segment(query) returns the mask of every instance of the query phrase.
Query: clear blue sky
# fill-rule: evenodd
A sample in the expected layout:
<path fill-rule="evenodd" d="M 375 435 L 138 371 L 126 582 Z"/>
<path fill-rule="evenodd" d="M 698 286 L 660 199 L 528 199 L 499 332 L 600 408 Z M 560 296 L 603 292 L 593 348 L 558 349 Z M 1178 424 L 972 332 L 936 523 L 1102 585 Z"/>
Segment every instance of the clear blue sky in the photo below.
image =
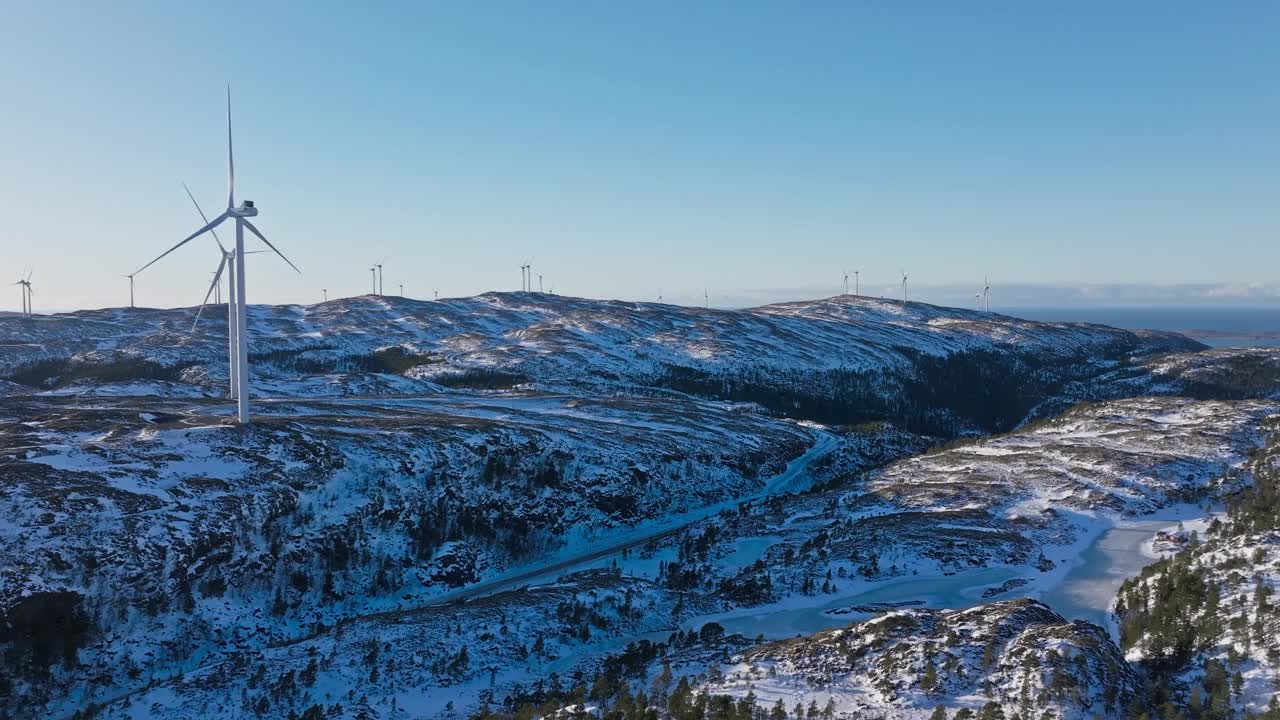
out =
<path fill-rule="evenodd" d="M 403 281 L 412 296 L 459 295 L 519 286 L 519 263 L 528 257 L 558 293 L 690 301 L 708 286 L 714 301 L 750 291 L 764 297 L 835 293 L 841 266 L 862 268 L 864 287 L 878 295 L 906 268 L 920 286 L 978 282 L 985 272 L 1004 283 L 1272 283 L 1280 262 L 1280 3 L 1249 3 L 726 3 L 585 3 L 320 4 L 66 3 L 10 3 L 0 27 L 0 80 L 4 90 L 0 203 L 5 219 L 1 280 L 33 264 L 38 306 L 64 308 L 123 304 L 127 273 L 199 226 L 178 182 L 185 179 L 209 212 L 225 203 L 223 85 L 232 83 L 239 193 L 262 207 L 259 227 L 305 270 L 300 278 L 269 256 L 253 256 L 249 273 L 252 302 L 308 301 L 367 291 L 368 265 L 386 256 L 388 293 Z M 140 305 L 194 304 L 217 258 L 211 241 L 193 245 L 139 278 Z"/>

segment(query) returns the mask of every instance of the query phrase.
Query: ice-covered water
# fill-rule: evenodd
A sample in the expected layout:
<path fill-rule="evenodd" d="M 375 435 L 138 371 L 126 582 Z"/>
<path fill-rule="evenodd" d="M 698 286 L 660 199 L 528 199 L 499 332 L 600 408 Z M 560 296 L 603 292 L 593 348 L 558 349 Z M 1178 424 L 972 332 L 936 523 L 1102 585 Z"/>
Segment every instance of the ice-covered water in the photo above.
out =
<path fill-rule="evenodd" d="M 1071 569 L 1060 584 L 1043 593 L 1041 600 L 1068 619 L 1080 619 L 1092 622 L 1106 628 L 1111 628 L 1110 610 L 1119 587 L 1127 579 L 1136 575 L 1154 559 L 1143 552 L 1143 545 L 1151 540 L 1157 530 L 1171 526 L 1169 519 L 1134 522 L 1104 531 L 1081 555 L 1081 562 Z"/>
<path fill-rule="evenodd" d="M 948 576 L 914 577 L 887 580 L 871 584 L 864 590 L 808 606 L 768 606 L 744 612 L 736 612 L 713 618 L 701 618 L 690 626 L 694 626 L 711 619 L 723 626 L 729 634 L 739 633 L 747 637 L 762 635 L 769 640 L 815 633 L 826 629 L 846 626 L 851 622 L 869 617 L 874 613 L 833 613 L 829 611 L 867 604 L 920 602 L 924 606 L 938 608 L 964 608 L 980 603 L 982 590 L 1016 576 L 1015 569 L 1004 567 L 990 567 Z"/>

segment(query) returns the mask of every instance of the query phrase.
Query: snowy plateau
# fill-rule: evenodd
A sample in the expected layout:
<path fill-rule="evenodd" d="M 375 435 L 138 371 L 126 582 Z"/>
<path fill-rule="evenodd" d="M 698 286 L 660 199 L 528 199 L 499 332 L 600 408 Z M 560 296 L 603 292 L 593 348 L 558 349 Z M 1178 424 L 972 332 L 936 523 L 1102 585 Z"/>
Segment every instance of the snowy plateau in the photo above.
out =
<path fill-rule="evenodd" d="M 1208 349 L 1177 334 L 1025 320 L 994 314 L 849 296 L 731 311 L 535 294 L 496 293 L 436 302 L 369 295 L 312 305 L 249 308 L 254 423 L 238 426 L 227 400 L 226 314 L 207 310 L 193 332 L 194 309 L 107 309 L 0 321 L 0 718 L 724 718 L 952 718 L 1239 717 L 1272 713 L 1280 681 L 1280 539 L 1271 487 L 1280 454 L 1280 349 Z M 1177 548 L 1152 546 L 1157 528 L 1185 539 Z"/>

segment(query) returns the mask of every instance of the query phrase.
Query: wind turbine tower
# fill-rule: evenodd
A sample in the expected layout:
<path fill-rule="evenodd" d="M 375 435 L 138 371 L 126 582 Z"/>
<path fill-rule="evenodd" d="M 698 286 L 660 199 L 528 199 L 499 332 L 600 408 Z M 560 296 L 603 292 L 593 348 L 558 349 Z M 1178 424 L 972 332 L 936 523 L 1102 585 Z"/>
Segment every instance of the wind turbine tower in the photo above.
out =
<path fill-rule="evenodd" d="M 860 273 L 859 269 L 854 271 L 855 283 L 855 296 L 860 295 L 859 278 Z"/>
<path fill-rule="evenodd" d="M 135 287 L 134 276 L 131 274 L 123 276 L 129 280 L 129 287 L 130 301 L 129 306 L 132 310 L 135 306 L 135 302 L 134 299 L 135 295 L 134 291 Z"/>
<path fill-rule="evenodd" d="M 245 260 L 244 235 L 247 229 L 296 271 L 300 272 L 256 227 L 249 219 L 258 216 L 258 210 L 252 200 L 245 200 L 239 205 L 235 205 L 234 186 L 234 166 L 231 124 L 231 103 L 229 85 L 227 91 L 228 189 L 227 209 L 213 220 L 135 272 L 140 272 L 205 232 L 211 232 L 224 221 L 234 218 L 236 233 L 234 255 L 230 259 L 225 253 L 223 259 L 232 269 L 233 298 L 235 306 L 235 325 L 234 356 L 236 372 L 235 376 L 238 421 L 242 424 L 249 423 L 248 361 Z"/>
<path fill-rule="evenodd" d="M 988 279 L 984 277 L 983 301 L 985 312 L 990 313 L 990 295 L 991 287 Z"/>
<path fill-rule="evenodd" d="M 325 302 L 327 302 L 328 298 L 327 297 L 327 289 L 322 288 L 323 300 Z"/>
<path fill-rule="evenodd" d="M 372 294 L 376 295 L 378 294 L 377 281 L 377 271 L 376 266 L 370 268 L 371 275 L 372 289 Z"/>
<path fill-rule="evenodd" d="M 843 292 L 846 297 L 849 293 L 849 288 L 848 283 L 849 275 L 846 269 L 843 271 Z"/>
<path fill-rule="evenodd" d="M 902 286 L 903 300 L 902 300 L 904 307 L 907 302 L 907 285 L 909 276 L 903 270 L 902 274 L 902 278 L 901 282 Z"/>
<path fill-rule="evenodd" d="M 241 369 L 238 351 L 239 325 L 239 314 L 237 309 L 236 292 L 235 253 L 224 246 L 215 230 L 211 228 L 210 232 L 218 246 L 221 254 L 220 262 L 214 273 L 210 288 L 216 295 L 215 302 L 220 305 L 221 275 L 225 270 L 228 278 L 228 335 L 230 399 L 237 400 L 239 396 Z M 208 218 L 184 182 L 182 186 L 203 222 L 208 223 Z M 209 296 L 207 292 L 191 328 L 193 332 Z"/>

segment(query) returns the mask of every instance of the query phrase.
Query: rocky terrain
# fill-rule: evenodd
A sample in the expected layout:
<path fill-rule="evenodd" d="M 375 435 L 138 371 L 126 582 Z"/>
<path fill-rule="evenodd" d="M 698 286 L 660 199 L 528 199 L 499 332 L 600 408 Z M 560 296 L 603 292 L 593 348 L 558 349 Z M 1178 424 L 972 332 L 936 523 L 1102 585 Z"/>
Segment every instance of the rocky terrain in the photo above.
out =
<path fill-rule="evenodd" d="M 927 718 L 940 711 L 955 713 L 963 708 L 980 716 L 994 705 L 1005 716 L 1075 718 L 1107 717 L 1122 713 L 1141 694 L 1142 680 L 1103 629 L 1082 621 L 1069 622 L 1040 603 L 1028 600 L 1013 600 L 961 610 L 907 610 L 888 612 L 876 618 L 810 636 L 760 645 L 735 656 L 729 665 L 717 668 L 705 686 L 710 693 L 741 697 L 750 692 L 766 708 L 780 702 L 789 712 L 799 699 L 802 706 L 813 703 L 839 717 Z"/>
<path fill-rule="evenodd" d="M 210 311 L 192 334 L 192 310 L 99 310 L 0 323 L 0 717 L 448 717 L 492 711 L 535 717 L 557 712 L 634 713 L 649 707 L 676 717 L 744 717 L 769 709 L 753 675 L 764 671 L 808 706 L 806 716 L 990 712 L 990 703 L 1067 716 L 1115 715 L 1149 676 L 1139 657 L 1128 666 L 1100 627 L 1071 622 L 1031 600 L 1061 581 L 1090 541 L 1129 518 L 1245 491 L 1277 405 L 1274 359 L 1264 351 L 1209 351 L 1181 337 L 850 297 L 727 311 L 513 293 L 435 302 L 376 297 L 250 310 L 255 423 L 237 427 L 221 394 L 226 383 L 225 317 Z M 909 674 L 932 665 L 937 676 L 926 693 Z"/>

